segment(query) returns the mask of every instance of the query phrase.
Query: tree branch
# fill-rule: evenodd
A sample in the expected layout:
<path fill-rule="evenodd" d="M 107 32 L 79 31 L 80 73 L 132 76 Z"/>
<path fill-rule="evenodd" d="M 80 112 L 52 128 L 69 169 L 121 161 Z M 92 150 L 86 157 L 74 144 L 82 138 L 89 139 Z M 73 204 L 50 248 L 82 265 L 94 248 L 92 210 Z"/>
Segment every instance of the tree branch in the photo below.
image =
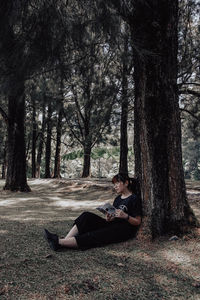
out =
<path fill-rule="evenodd" d="M 182 108 L 180 108 L 181 113 L 182 112 L 186 112 L 192 116 L 194 118 L 200 122 L 200 117 L 198 117 L 195 115 L 190 111 L 186 109 Z"/>
<path fill-rule="evenodd" d="M 81 145 L 83 145 L 83 141 L 82 143 L 81 139 L 79 139 L 77 135 L 75 133 L 70 124 L 66 115 L 65 111 L 63 111 L 64 116 L 68 125 L 70 130 L 73 135 Z"/>
<path fill-rule="evenodd" d="M 187 85 L 191 85 L 200 86 L 200 84 L 196 82 L 184 82 L 186 83 L 182 83 L 178 84 L 178 86 Z"/>
<path fill-rule="evenodd" d="M 74 88 L 74 86 L 72 86 L 72 91 L 74 96 L 74 100 L 77 108 L 78 110 L 78 112 L 81 118 L 83 123 L 85 123 L 85 118 L 82 113 L 81 110 L 81 108 L 78 101 L 77 93 Z"/>
<path fill-rule="evenodd" d="M 200 92 L 189 89 L 184 89 L 186 90 L 181 90 L 180 89 L 179 94 L 190 94 L 195 96 L 200 97 Z"/>

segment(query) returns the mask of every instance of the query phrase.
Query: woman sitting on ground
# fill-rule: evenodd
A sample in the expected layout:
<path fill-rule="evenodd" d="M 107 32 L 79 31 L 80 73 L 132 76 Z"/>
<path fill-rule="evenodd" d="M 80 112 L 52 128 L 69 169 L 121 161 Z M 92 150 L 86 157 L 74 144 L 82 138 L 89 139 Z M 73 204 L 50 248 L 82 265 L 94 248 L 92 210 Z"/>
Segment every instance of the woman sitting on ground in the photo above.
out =
<path fill-rule="evenodd" d="M 55 234 L 51 233 L 45 228 L 45 237 L 48 242 L 51 249 L 55 251 L 63 247 L 67 248 L 80 249 L 85 250 L 94 247 L 99 247 L 107 244 L 121 242 L 129 239 L 135 236 L 141 222 L 142 212 L 140 192 L 137 180 L 121 173 L 119 173 L 113 177 L 112 182 L 116 191 L 119 195 L 114 199 L 113 206 L 116 208 L 115 213 L 115 217 L 107 213 L 105 219 L 91 212 L 84 212 L 74 221 L 74 225 L 65 238 L 60 238 Z"/>

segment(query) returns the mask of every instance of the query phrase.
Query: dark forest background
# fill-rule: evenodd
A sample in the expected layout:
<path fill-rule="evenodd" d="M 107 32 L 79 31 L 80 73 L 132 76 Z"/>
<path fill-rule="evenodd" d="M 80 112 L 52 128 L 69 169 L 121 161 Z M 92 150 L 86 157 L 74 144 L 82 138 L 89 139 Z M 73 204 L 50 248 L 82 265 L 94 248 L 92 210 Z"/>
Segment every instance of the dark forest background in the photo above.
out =
<path fill-rule="evenodd" d="M 35 1 L 8 1 L 6 5 L 7 15 L 1 16 L 1 33 L 4 38 L 1 42 L 1 89 L 0 108 L 1 112 L 0 121 L 0 157 L 1 177 L 6 178 L 8 159 L 7 155 L 8 137 L 6 120 L 8 113 L 8 97 L 22 86 L 25 105 L 25 142 L 26 146 L 25 155 L 27 164 L 26 171 L 29 178 L 42 177 L 47 178 L 87 176 L 111 176 L 120 170 L 128 170 L 134 174 L 133 120 L 134 100 L 133 61 L 132 46 L 129 26 L 117 13 L 102 6 L 95 7 L 90 0 L 83 3 L 79 1 L 37 1 L 37 6 Z M 179 45 L 178 60 L 179 68 L 178 79 L 179 99 L 182 124 L 182 143 L 185 178 L 200 180 L 200 131 L 199 98 L 200 94 L 199 61 L 199 8 L 194 1 L 180 1 L 179 6 Z M 11 23 L 10 29 L 6 24 Z"/>
<path fill-rule="evenodd" d="M 101 176 L 110 177 L 119 171 L 136 174 L 140 181 L 145 215 L 149 218 L 154 236 L 166 230 L 166 224 L 171 224 L 171 229 L 180 228 L 191 213 L 186 199 L 183 170 L 185 178 L 200 180 L 200 124 L 199 101 L 200 92 L 199 39 L 200 28 L 199 21 L 199 4 L 195 1 L 119 1 L 80 1 L 48 0 L 42 1 L 9 0 L 0 4 L 0 130 L 0 159 L 1 177 L 6 179 L 5 189 L 11 190 L 30 191 L 26 178 L 48 178 Z M 181 119 L 182 135 L 180 130 Z"/>

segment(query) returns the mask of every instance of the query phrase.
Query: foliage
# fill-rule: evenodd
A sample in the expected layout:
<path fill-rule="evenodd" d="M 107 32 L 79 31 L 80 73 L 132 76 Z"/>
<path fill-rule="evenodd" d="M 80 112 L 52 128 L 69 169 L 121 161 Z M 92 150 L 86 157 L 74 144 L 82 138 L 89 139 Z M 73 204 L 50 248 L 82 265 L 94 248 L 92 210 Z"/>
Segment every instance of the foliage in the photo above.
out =
<path fill-rule="evenodd" d="M 67 84 L 70 88 L 68 91 L 66 105 L 65 104 L 66 110 L 65 114 L 67 123 L 74 137 L 78 140 L 81 145 L 85 145 L 87 138 L 92 147 L 101 140 L 103 132 L 107 129 L 108 132 L 109 128 L 109 122 L 112 106 L 116 97 L 117 87 L 112 73 L 112 69 L 115 68 L 112 54 L 109 49 L 106 50 L 100 40 L 96 42 L 95 39 L 91 40 L 91 44 L 80 51 L 80 55 L 85 57 L 81 62 L 72 69 L 72 74 L 70 78 L 67 82 Z"/>
<path fill-rule="evenodd" d="M 82 150 L 77 150 L 79 151 L 74 151 L 64 155 L 62 158 L 64 159 L 62 160 L 73 160 L 79 158 L 83 158 L 83 156 L 84 154 Z"/>
<path fill-rule="evenodd" d="M 42 127 L 42 109 L 44 101 L 53 103 L 53 109 L 51 121 L 53 130 L 52 137 L 52 163 L 55 150 L 56 123 L 58 109 L 61 97 L 60 88 L 60 77 L 64 77 L 64 109 L 62 147 L 61 155 L 64 161 L 83 157 L 85 143 L 89 140 L 93 150 L 91 156 L 93 160 L 105 157 L 118 157 L 113 152 L 109 153 L 111 145 L 118 147 L 119 141 L 120 104 L 122 93 L 122 62 L 124 58 L 128 62 L 128 79 L 129 85 L 128 92 L 129 106 L 132 111 L 133 95 L 134 91 L 132 66 L 133 62 L 132 47 L 136 46 L 129 43 L 128 54 L 124 57 L 123 46 L 123 37 L 130 34 L 130 28 L 125 28 L 124 24 L 134 12 L 135 17 L 134 6 L 141 1 L 134 2 L 117 0 L 101 1 L 72 1 L 54 0 L 29 1 L 21 0 L 13 1 L 9 0 L 1 3 L 0 28 L 0 33 L 2 37 L 0 41 L 0 92 L 1 96 L 0 107 L 6 115 L 8 108 L 9 76 L 13 73 L 22 74 L 26 82 L 26 152 L 28 164 L 28 171 L 31 165 L 32 114 L 33 110 L 32 103 L 34 98 L 36 107 L 37 135 L 36 153 L 38 153 L 39 144 Z M 183 148 L 183 154 L 187 177 L 197 178 L 199 173 L 199 124 L 200 119 L 199 94 L 199 59 L 199 4 L 195 0 L 187 1 L 179 1 L 179 51 L 178 55 L 179 67 L 178 87 L 179 87 L 182 122 Z M 1 126 L 0 135 L 0 158 L 2 162 L 6 139 L 6 128 L 5 124 Z M 108 151 L 98 146 L 102 143 L 106 143 Z M 46 128 L 43 137 L 44 143 L 46 140 Z M 81 144 L 82 150 L 76 150 Z M 16 84 L 19 76 L 15 76 Z M 41 159 L 45 159 L 44 152 Z"/>
<path fill-rule="evenodd" d="M 91 175 L 94 177 L 105 177 L 112 176 L 116 173 L 118 173 L 119 167 L 120 147 L 118 146 L 112 147 L 114 146 L 107 146 L 103 147 L 97 146 L 92 149 L 91 156 L 92 163 L 91 168 Z M 76 177 L 80 175 L 83 158 L 84 154 L 82 150 L 76 150 L 71 152 L 67 153 L 62 156 L 62 164 L 61 162 L 62 170 L 62 174 L 64 177 L 68 177 L 72 178 Z M 130 173 L 134 176 L 134 163 L 133 158 L 134 154 L 132 148 L 133 147 L 129 147 L 128 156 L 128 161 Z"/>
<path fill-rule="evenodd" d="M 111 147 L 101 148 L 96 147 L 92 150 L 91 155 L 92 159 L 97 160 L 95 159 L 103 158 L 107 157 L 107 158 L 119 156 L 119 151 L 120 151 L 119 147 L 115 147 L 109 148 Z M 64 155 L 63 158 L 63 160 L 73 160 L 79 158 L 83 158 L 84 154 L 82 150 L 77 150 Z"/>

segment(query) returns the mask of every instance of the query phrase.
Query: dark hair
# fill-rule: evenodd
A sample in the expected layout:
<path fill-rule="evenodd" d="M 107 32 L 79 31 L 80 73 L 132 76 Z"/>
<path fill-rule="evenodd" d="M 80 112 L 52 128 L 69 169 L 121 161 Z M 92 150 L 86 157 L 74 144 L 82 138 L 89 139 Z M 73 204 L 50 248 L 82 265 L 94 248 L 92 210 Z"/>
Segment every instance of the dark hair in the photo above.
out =
<path fill-rule="evenodd" d="M 124 183 L 127 181 L 128 181 L 128 188 L 131 192 L 135 194 L 139 197 L 141 197 L 141 194 L 139 180 L 136 178 L 130 178 L 127 174 L 123 173 L 119 173 L 112 178 L 112 183 L 115 184 L 116 182 L 120 182 L 120 181 Z"/>

